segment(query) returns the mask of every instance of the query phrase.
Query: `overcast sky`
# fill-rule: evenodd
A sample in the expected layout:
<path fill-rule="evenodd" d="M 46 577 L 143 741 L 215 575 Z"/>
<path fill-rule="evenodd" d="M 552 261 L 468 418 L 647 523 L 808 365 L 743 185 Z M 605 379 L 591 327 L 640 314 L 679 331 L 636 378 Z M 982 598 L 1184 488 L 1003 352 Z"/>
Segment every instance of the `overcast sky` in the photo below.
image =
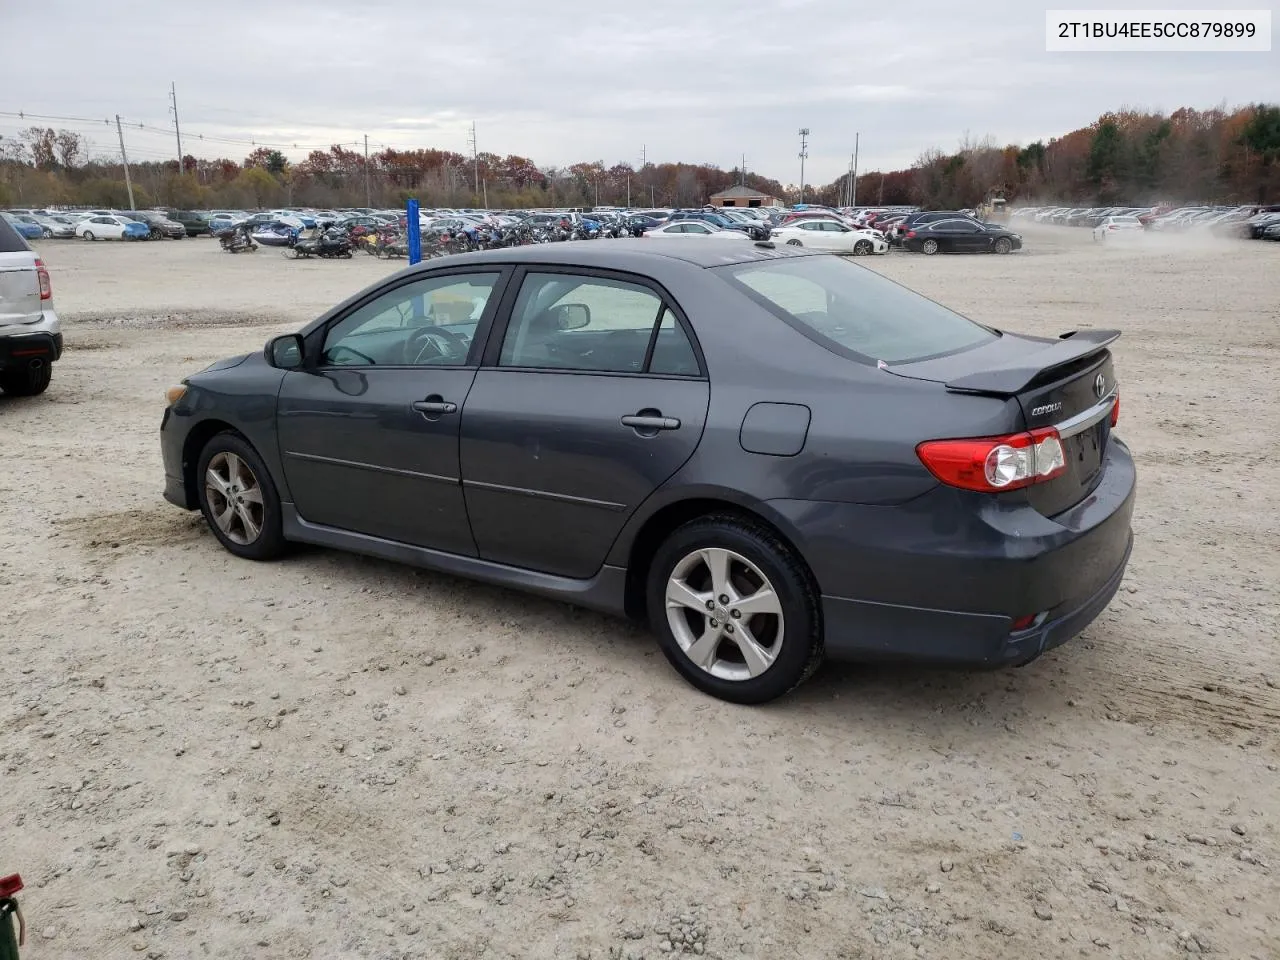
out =
<path fill-rule="evenodd" d="M 1280 54 L 1073 54 L 1045 52 L 1044 6 L 1017 0 L 869 4 L 846 0 L 650 0 L 626 5 L 606 0 L 489 0 L 443 4 L 426 0 L 239 0 L 179 3 L 168 0 L 0 0 L 5 55 L 0 58 L 0 110 L 90 118 L 122 116 L 149 126 L 125 131 L 132 160 L 174 156 L 168 92 L 175 81 L 186 153 L 241 159 L 252 147 L 198 141 L 197 134 L 300 145 L 291 158 L 336 141 L 447 148 L 469 153 L 470 122 L 475 121 L 480 150 L 526 155 L 542 166 L 585 160 L 639 163 L 643 146 L 650 161 L 682 160 L 736 166 L 745 152 L 748 169 L 792 184 L 799 180 L 799 127 L 811 129 L 806 181 L 827 183 L 847 168 L 856 130 L 861 133 L 860 170 L 908 166 L 928 146 L 952 151 L 965 135 L 1022 143 L 1067 132 L 1121 106 L 1166 110 L 1280 100 Z M 89 134 L 96 154 L 115 148 L 114 126 L 49 122 Z M 25 123 L 0 114 L 0 135 L 11 136 Z M 1197 8 L 1241 6 L 1198 0 Z"/>

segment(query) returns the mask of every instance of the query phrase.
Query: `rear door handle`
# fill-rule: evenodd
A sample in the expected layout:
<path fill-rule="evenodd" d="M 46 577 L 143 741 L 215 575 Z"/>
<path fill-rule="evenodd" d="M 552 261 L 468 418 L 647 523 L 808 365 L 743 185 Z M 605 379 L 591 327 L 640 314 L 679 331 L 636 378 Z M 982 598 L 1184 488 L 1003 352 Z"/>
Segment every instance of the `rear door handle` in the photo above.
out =
<path fill-rule="evenodd" d="M 655 415 L 630 415 L 621 417 L 621 423 L 625 426 L 640 430 L 654 431 L 667 430 L 677 430 L 681 424 L 680 419 Z"/>
<path fill-rule="evenodd" d="M 425 400 L 413 402 L 411 408 L 425 415 L 451 414 L 457 412 L 457 405 L 452 402 L 445 401 L 436 394 Z"/>

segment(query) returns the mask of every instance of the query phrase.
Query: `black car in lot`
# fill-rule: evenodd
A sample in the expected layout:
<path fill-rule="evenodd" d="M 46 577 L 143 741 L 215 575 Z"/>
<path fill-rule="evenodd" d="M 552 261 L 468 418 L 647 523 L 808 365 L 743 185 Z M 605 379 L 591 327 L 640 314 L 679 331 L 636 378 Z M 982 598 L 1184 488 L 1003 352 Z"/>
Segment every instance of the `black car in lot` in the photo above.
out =
<path fill-rule="evenodd" d="M 938 220 L 913 226 L 903 236 L 902 246 L 906 250 L 930 255 L 942 252 L 983 252 L 1005 254 L 1022 248 L 1022 237 L 1004 227 L 964 218 Z"/>
<path fill-rule="evenodd" d="M 150 239 L 161 239 L 165 238 L 178 239 L 185 238 L 189 232 L 183 224 L 171 218 L 163 211 L 149 210 L 145 211 L 126 211 L 123 215 L 147 225 L 150 231 Z"/>
<path fill-rule="evenodd" d="M 1119 333 L 1087 329 L 1058 338 L 1026 337 L 979 324 L 841 257 L 765 243 L 647 238 L 528 246 L 434 259 L 387 277 L 257 352 L 220 361 L 171 388 L 160 427 L 167 500 L 202 512 L 220 543 L 239 558 L 271 560 L 296 541 L 350 550 L 527 590 L 608 612 L 647 619 L 671 663 L 692 685 L 727 700 L 755 704 L 781 695 L 811 675 L 822 659 L 917 659 L 990 666 L 1026 663 L 1078 633 L 1100 613 L 1118 588 L 1130 553 L 1135 471 L 1128 449 L 1113 433 L 1120 404 L 1109 346 Z"/>

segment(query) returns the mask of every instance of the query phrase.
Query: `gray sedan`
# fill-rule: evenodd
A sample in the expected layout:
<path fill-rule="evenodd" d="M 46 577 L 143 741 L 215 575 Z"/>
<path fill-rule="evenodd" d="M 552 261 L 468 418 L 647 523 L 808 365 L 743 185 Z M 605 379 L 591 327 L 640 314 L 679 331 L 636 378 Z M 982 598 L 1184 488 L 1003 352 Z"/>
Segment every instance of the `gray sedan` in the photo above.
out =
<path fill-rule="evenodd" d="M 1109 345 L 1119 334 L 1091 329 L 1054 339 L 1022 336 L 983 326 L 843 258 L 773 244 L 645 238 L 601 244 L 538 245 L 430 260 L 385 279 L 255 353 L 222 360 L 170 389 L 161 431 L 167 500 L 203 514 L 223 547 L 244 559 L 271 560 L 299 541 L 394 559 L 647 620 L 671 663 L 694 686 L 726 700 L 753 704 L 776 698 L 809 677 L 824 657 L 852 660 L 900 658 L 990 666 L 1025 663 L 1076 635 L 1101 612 L 1119 586 L 1130 552 L 1135 470 L 1128 449 L 1113 433 L 1120 406 Z"/>

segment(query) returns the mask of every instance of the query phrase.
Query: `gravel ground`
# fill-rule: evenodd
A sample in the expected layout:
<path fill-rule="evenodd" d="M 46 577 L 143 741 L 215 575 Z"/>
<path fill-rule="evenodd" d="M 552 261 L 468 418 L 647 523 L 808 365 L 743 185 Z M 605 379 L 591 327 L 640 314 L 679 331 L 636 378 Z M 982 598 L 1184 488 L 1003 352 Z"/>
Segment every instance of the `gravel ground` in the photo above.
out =
<path fill-rule="evenodd" d="M 590 958 L 664 957 L 941 958 L 1280 956 L 1280 646 L 1279 486 L 1271 452 L 1280 433 L 1280 246 L 1256 242 L 1098 247 L 1084 230 L 1035 231 L 1025 252 L 1009 257 L 886 256 L 870 265 L 979 319 L 1047 335 L 1086 325 L 1122 327 L 1116 362 L 1124 395 L 1120 429 L 1141 466 L 1135 550 L 1123 590 L 1084 636 L 1023 669 L 977 674 L 898 667 L 829 666 L 796 694 L 764 709 L 727 706 L 684 686 L 640 629 L 568 606 L 368 559 L 311 549 L 268 566 L 239 561 L 221 550 L 198 518 L 164 503 L 157 433 L 165 386 L 220 356 L 256 347 L 393 268 L 378 261 L 288 262 L 272 251 L 229 257 L 210 241 L 44 244 L 69 345 L 46 396 L 0 402 L 0 597 L 4 639 L 0 689 L 0 873 L 22 872 L 33 957 Z"/>

